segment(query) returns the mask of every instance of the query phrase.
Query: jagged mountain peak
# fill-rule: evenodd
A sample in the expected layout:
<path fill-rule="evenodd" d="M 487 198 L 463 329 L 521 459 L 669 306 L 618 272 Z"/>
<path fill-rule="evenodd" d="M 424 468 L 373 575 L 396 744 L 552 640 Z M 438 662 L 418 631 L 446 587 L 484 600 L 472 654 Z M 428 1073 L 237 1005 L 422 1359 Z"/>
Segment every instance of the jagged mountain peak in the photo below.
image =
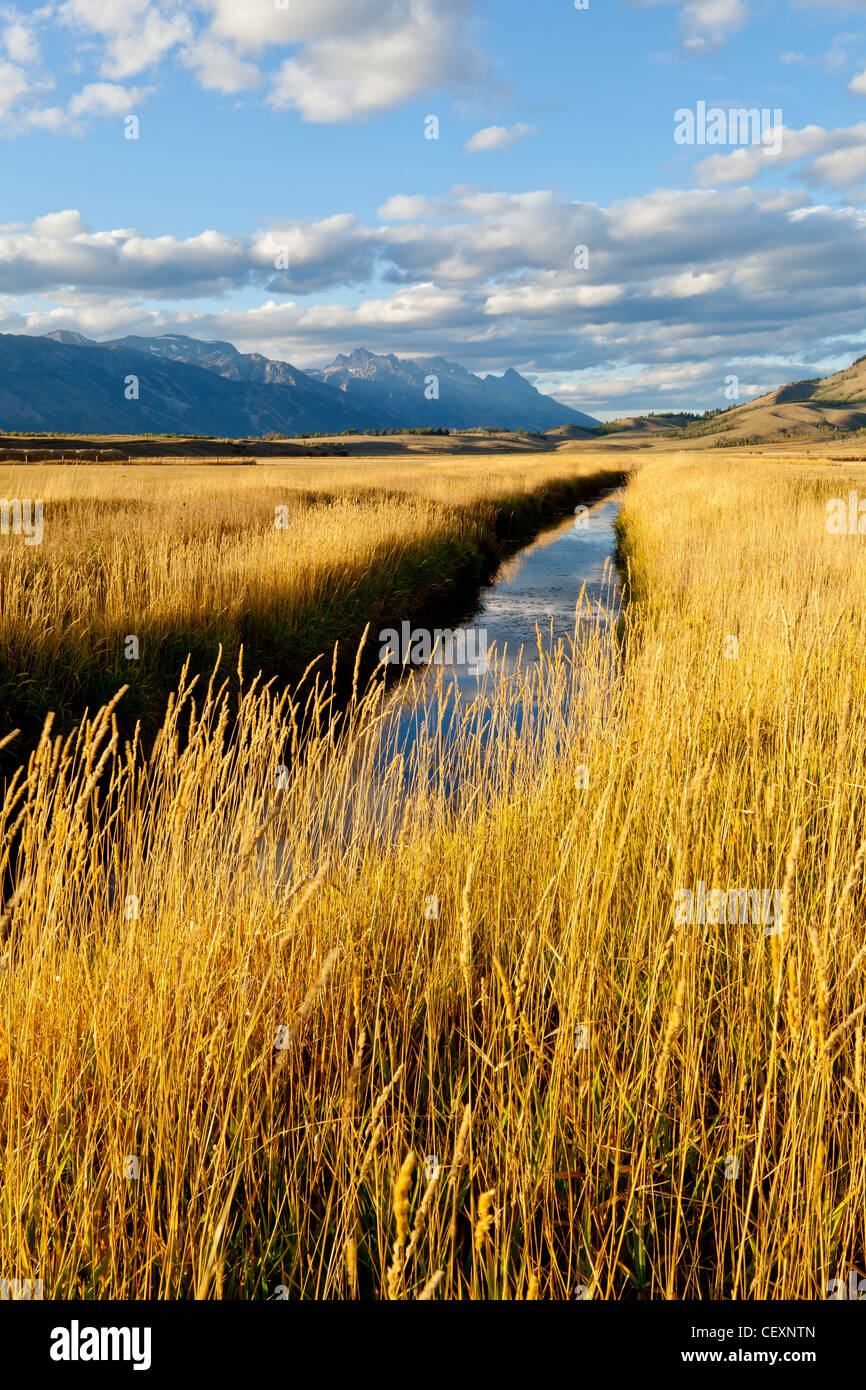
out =
<path fill-rule="evenodd" d="M 58 346 L 105 355 L 132 352 L 166 367 L 189 368 L 222 378 L 229 384 L 257 389 L 255 418 L 272 420 L 275 413 L 285 412 L 286 433 L 295 428 L 328 431 L 338 422 L 367 428 L 392 429 L 403 427 L 466 429 L 485 427 L 538 432 L 563 424 L 595 425 L 597 421 L 543 394 L 511 367 L 500 376 L 480 377 L 442 356 L 420 359 L 402 358 L 393 353 L 377 354 L 362 346 L 340 354 L 324 368 L 304 372 L 285 361 L 271 359 L 259 353 L 242 353 L 230 342 L 199 339 L 183 334 L 167 334 L 151 337 L 135 335 L 100 343 L 62 329 L 49 335 Z M 86 414 L 86 398 L 80 404 Z"/>

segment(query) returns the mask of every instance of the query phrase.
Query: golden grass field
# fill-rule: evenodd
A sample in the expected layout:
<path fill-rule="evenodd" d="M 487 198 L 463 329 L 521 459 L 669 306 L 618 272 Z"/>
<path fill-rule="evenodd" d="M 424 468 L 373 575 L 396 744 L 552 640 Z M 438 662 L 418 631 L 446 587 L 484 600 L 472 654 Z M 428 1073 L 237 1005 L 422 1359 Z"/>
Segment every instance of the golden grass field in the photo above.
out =
<path fill-rule="evenodd" d="M 0 466 L 0 497 L 44 499 L 43 545 L 27 547 L 20 537 L 0 536 L 0 696 L 19 724 L 39 726 L 49 707 L 69 720 L 109 699 L 123 682 L 132 685 L 124 706 L 144 718 L 174 689 L 184 657 L 192 651 L 198 670 L 209 669 L 221 648 L 233 669 L 241 645 L 267 673 L 298 679 L 313 656 L 331 653 L 338 638 L 352 656 L 368 621 L 379 626 L 396 613 L 407 617 L 411 606 L 442 602 L 455 572 L 474 585 L 498 535 L 540 520 L 544 506 L 560 508 L 568 493 L 615 481 L 623 463 L 598 455 L 575 459 L 491 454 L 482 461 L 448 456 L 246 465 L 30 466 Z M 129 634 L 139 638 L 140 656 L 133 664 L 124 653 Z"/>
<path fill-rule="evenodd" d="M 174 700 L 153 751 L 139 756 L 104 710 L 64 741 L 50 732 L 6 789 L 0 845 L 20 842 L 2 927 L 0 1267 L 8 1277 L 43 1279 L 46 1298 L 824 1298 L 828 1281 L 863 1263 L 866 1244 L 864 817 L 866 540 L 825 532 L 825 499 L 866 487 L 866 467 L 724 454 L 637 456 L 620 517 L 628 602 L 619 634 L 583 621 L 574 642 L 513 680 L 490 711 L 489 757 L 470 718 L 448 753 L 463 776 L 457 797 L 372 760 L 387 698 L 375 687 L 352 703 L 336 729 L 325 719 L 326 684 L 315 695 L 323 716 L 278 794 L 273 780 L 307 697 L 262 690 L 247 669 L 239 702 L 205 677 Z M 182 605 L 290 604 L 327 584 L 336 567 L 381 566 L 417 527 L 455 526 L 454 502 L 529 486 L 525 461 L 411 467 L 282 468 L 238 470 L 238 477 L 81 471 L 74 502 L 65 476 L 45 472 L 40 495 L 64 498 L 65 542 L 45 539 L 45 585 L 26 593 L 18 560 L 4 563 L 2 640 L 59 655 L 67 627 L 121 626 L 133 600 L 157 622 Z M 677 923 L 674 894 L 701 881 L 716 889 L 779 890 L 783 909 L 772 936 L 757 925 Z M 519 741 L 500 733 L 505 702 L 539 700 L 550 717 Z M 265 521 L 293 480 L 290 561 Z M 334 503 L 310 508 L 301 497 L 333 486 Z M 262 507 L 261 532 L 248 535 L 251 510 Z M 95 507 L 106 530 L 84 529 Z M 538 467 L 569 469 L 564 454 Z"/>

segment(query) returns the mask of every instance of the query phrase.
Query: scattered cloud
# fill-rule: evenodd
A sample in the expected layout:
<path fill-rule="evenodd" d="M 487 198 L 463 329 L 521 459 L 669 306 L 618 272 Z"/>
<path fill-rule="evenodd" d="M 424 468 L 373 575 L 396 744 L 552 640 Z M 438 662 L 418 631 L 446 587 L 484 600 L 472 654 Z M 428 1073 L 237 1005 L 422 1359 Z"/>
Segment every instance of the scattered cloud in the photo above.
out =
<path fill-rule="evenodd" d="M 162 7 L 147 0 L 123 0 L 122 4 L 113 0 L 67 0 L 59 8 L 58 15 L 60 22 L 69 28 L 75 37 L 94 37 L 102 39 L 104 44 L 100 64 L 100 75 L 115 80 L 128 78 L 159 62 L 175 47 L 191 41 L 193 32 L 192 22 L 179 6 Z"/>
<path fill-rule="evenodd" d="M 133 228 L 94 231 L 75 210 L 57 211 L 28 224 L 0 226 L 0 327 L 13 332 L 46 332 L 64 326 L 97 338 L 129 333 L 188 332 L 312 367 L 355 345 L 410 355 L 443 353 L 481 371 L 513 366 L 538 373 L 586 408 L 615 409 L 617 399 L 635 404 L 636 381 L 649 406 L 682 393 L 673 403 L 719 404 L 725 376 L 736 362 L 822 361 L 841 343 L 862 341 L 866 296 L 866 212 L 854 208 L 830 209 L 799 193 L 746 188 L 663 190 L 606 206 L 571 202 L 552 192 L 498 193 L 462 187 L 435 201 L 398 194 L 382 205 L 390 220 L 368 224 L 349 213 L 314 221 L 289 221 L 233 238 L 210 229 L 188 238 L 148 237 Z M 755 366 L 737 373 L 762 387 L 787 379 L 784 365 L 766 377 Z M 576 246 L 589 247 L 589 268 L 576 269 Z M 288 247 L 289 271 L 275 266 Z"/>
<path fill-rule="evenodd" d="M 255 63 L 243 60 L 232 47 L 212 37 L 205 37 L 186 47 L 182 55 L 184 64 L 195 72 L 199 84 L 205 89 L 218 91 L 225 94 L 253 89 L 263 86 L 264 78 Z"/>
<path fill-rule="evenodd" d="M 40 58 L 40 47 L 33 29 L 20 19 L 4 27 L 0 39 L 9 57 L 14 63 L 27 66 L 37 63 Z"/>
<path fill-rule="evenodd" d="M 704 187 L 716 187 L 753 181 L 774 169 L 796 166 L 795 176 L 810 186 L 847 190 L 862 187 L 866 178 L 866 121 L 852 126 L 828 130 L 814 124 L 799 130 L 782 127 L 778 153 L 760 145 L 745 146 L 725 155 L 716 155 L 698 162 L 694 170 L 698 183 Z"/>
<path fill-rule="evenodd" d="M 504 149 L 537 132 L 537 126 L 519 122 L 511 127 L 494 125 L 478 130 L 465 144 L 465 149 L 470 153 Z"/>
<path fill-rule="evenodd" d="M 71 118 L 93 115 L 116 116 L 126 114 L 146 96 L 146 89 L 128 88 L 116 83 L 101 82 L 89 84 L 71 98 L 68 108 Z"/>
<path fill-rule="evenodd" d="M 680 19 L 684 32 L 683 47 L 687 53 L 697 54 L 719 46 L 745 26 L 750 12 L 744 0 L 691 0 L 682 7 Z"/>
<path fill-rule="evenodd" d="M 353 32 L 316 38 L 306 44 L 299 56 L 286 59 L 273 80 L 268 102 L 276 108 L 290 107 L 299 111 L 305 120 L 324 123 L 344 121 L 381 112 L 404 103 L 423 92 L 452 81 L 468 85 L 484 74 L 485 64 L 469 47 L 465 30 L 467 7 L 453 0 L 418 0 L 410 5 L 394 0 L 371 13 L 369 23 Z"/>
<path fill-rule="evenodd" d="M 855 76 L 848 85 L 846 90 L 853 95 L 858 96 L 866 96 L 866 69 Z"/>
<path fill-rule="evenodd" d="M 286 0 L 285 5 L 256 0 L 65 0 L 57 6 L 48 4 L 27 17 L 10 10 L 0 34 L 0 133 L 15 135 L 36 127 L 64 129 L 57 105 L 48 119 L 39 94 L 66 80 L 71 65 L 87 73 L 89 88 L 98 82 L 121 83 L 145 73 L 162 73 L 171 59 L 178 59 L 171 72 L 188 71 L 202 88 L 224 94 L 256 91 L 273 109 L 294 109 L 307 121 L 322 123 L 351 121 L 389 110 L 442 86 L 477 88 L 487 77 L 487 61 L 473 49 L 471 26 L 477 0 Z M 40 29 L 61 28 L 77 60 L 60 74 L 43 71 L 37 84 L 24 73 L 41 62 Z"/>

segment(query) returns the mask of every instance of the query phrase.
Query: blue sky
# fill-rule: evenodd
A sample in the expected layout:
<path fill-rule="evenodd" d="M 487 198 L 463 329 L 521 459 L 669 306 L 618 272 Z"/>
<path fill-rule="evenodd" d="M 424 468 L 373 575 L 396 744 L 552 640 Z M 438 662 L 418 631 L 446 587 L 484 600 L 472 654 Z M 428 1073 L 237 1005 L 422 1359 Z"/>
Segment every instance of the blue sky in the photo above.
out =
<path fill-rule="evenodd" d="M 69 327 L 95 338 L 180 331 L 314 367 L 356 346 L 405 355 L 442 354 L 480 372 L 515 366 L 557 397 L 605 418 L 646 409 L 702 409 L 725 404 L 724 380 L 736 373 L 744 399 L 789 379 L 833 369 L 866 350 L 866 1 L 695 0 L 691 3 L 549 0 L 535 6 L 502 0 L 276 0 L 67 0 L 60 4 L 0 8 L 0 142 L 4 212 L 0 224 L 0 331 L 37 333 Z M 677 145 L 675 113 L 699 104 L 782 112 L 772 151 L 730 129 L 724 145 Z M 438 139 L 424 138 L 430 115 L 438 119 Z M 138 118 L 138 139 L 126 139 L 130 115 Z M 586 265 L 574 263 L 577 245 L 587 246 Z"/>

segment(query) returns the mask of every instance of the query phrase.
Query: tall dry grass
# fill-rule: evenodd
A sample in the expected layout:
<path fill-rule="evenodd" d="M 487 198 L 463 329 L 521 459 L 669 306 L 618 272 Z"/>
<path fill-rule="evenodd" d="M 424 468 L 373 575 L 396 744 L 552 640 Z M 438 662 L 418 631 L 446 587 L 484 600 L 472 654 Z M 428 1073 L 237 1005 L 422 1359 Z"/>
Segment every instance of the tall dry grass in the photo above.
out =
<path fill-rule="evenodd" d="M 864 1128 L 864 555 L 862 538 L 826 536 L 823 498 L 866 481 L 866 472 L 726 459 L 653 458 L 631 481 L 621 519 L 631 598 L 620 638 L 584 609 L 573 642 L 500 685 L 480 719 L 471 709 L 407 760 L 380 757 L 389 709 L 376 687 L 357 699 L 337 730 L 323 718 L 327 689 L 312 693 L 321 726 L 277 793 L 274 775 L 309 693 L 281 697 L 245 679 L 240 704 L 226 708 L 218 685 L 181 689 L 148 760 L 120 741 L 108 711 L 63 744 L 47 735 L 6 796 L 0 836 L 18 835 L 17 905 L 6 914 L 0 1036 L 4 1161 L 0 1216 L 0 1272 L 43 1280 L 47 1296 L 545 1298 L 824 1297 L 828 1281 L 864 1264 Z M 674 894 L 703 880 L 709 888 L 779 889 L 785 910 L 772 936 L 759 924 L 677 924 Z M 522 737 L 512 734 L 515 707 L 527 716 Z"/>
<path fill-rule="evenodd" d="M 316 653 L 330 653 L 336 641 L 355 647 L 368 619 L 378 626 L 447 599 L 454 586 L 472 589 L 502 542 L 584 490 L 614 482 L 622 465 L 594 455 L 576 462 L 556 455 L 468 459 L 443 457 L 225 466 L 209 470 L 202 466 L 0 466 L 0 497 L 44 500 L 43 544 L 28 547 L 20 536 L 0 536 L 0 697 L 19 723 L 38 726 L 49 708 L 68 723 L 108 699 L 123 681 L 132 687 L 124 705 L 145 720 L 157 700 L 163 704 L 188 651 L 200 671 L 211 665 L 221 644 L 233 665 L 242 644 L 267 675 L 296 680 Z M 128 657 L 126 640 L 131 634 L 139 643 L 139 657 Z"/>

